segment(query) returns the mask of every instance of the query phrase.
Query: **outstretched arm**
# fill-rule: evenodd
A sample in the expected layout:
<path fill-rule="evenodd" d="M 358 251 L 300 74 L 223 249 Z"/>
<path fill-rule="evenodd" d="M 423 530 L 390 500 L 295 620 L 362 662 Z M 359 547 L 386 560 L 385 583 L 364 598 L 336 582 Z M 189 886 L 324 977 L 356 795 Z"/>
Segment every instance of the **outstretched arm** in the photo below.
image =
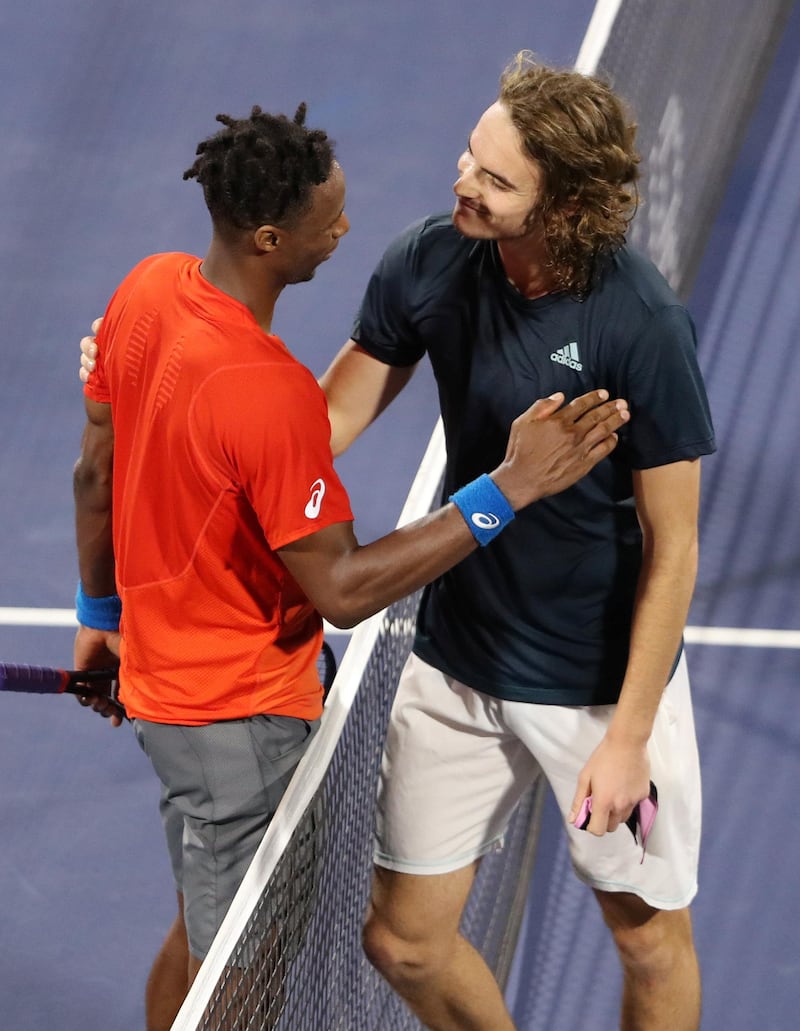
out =
<path fill-rule="evenodd" d="M 283 562 L 324 617 L 337 626 L 349 627 L 436 578 L 477 548 L 476 539 L 458 508 L 453 503 L 364 547 L 357 542 L 350 523 L 339 523 L 284 547 L 280 552 Z M 607 401 L 607 391 L 594 391 L 560 408 L 564 395 L 538 401 L 513 423 L 505 459 L 489 476 L 515 512 L 542 497 L 562 491 L 582 477 L 616 445 L 615 431 L 629 418 L 624 401 Z"/>
<path fill-rule="evenodd" d="M 697 459 L 634 472 L 634 485 L 637 513 L 643 534 L 643 559 L 635 602 L 628 664 L 618 704 L 606 735 L 580 774 L 570 820 L 574 819 L 584 798 L 592 795 L 592 816 L 588 829 L 597 835 L 613 830 L 627 819 L 636 803 L 647 796 L 649 788 L 649 765 L 647 745 L 664 688 L 679 647 L 695 583 L 698 550 L 697 529 L 701 461 Z"/>

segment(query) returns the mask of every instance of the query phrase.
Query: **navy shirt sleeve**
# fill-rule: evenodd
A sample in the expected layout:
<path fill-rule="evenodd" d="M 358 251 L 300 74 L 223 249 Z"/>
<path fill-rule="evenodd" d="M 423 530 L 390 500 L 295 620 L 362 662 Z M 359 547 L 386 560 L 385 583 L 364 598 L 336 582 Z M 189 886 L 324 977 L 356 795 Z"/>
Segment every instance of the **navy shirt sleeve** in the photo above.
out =
<path fill-rule="evenodd" d="M 696 337 L 693 323 L 685 308 L 676 304 L 657 309 L 639 330 L 629 346 L 620 352 L 610 366 L 613 393 L 629 401 L 631 418 L 622 439 L 622 448 L 628 465 L 635 469 L 644 469 L 698 457 L 715 451 L 713 427 L 706 393 L 696 357 Z"/>
<path fill-rule="evenodd" d="M 411 319 L 416 307 L 411 292 L 418 252 L 419 232 L 425 224 L 423 220 L 409 227 L 389 245 L 372 275 L 369 282 L 350 336 L 362 347 L 380 361 L 393 366 L 406 366 L 415 364 L 425 355 L 425 347 L 411 325 Z"/>

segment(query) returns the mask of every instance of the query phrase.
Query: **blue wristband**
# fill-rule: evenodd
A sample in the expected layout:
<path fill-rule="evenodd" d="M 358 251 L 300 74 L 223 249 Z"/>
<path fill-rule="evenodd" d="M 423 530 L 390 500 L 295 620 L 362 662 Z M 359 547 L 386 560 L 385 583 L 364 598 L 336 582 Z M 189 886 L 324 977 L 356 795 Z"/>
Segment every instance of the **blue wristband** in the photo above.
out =
<path fill-rule="evenodd" d="M 504 495 L 488 474 L 484 474 L 460 489 L 449 498 L 458 508 L 479 545 L 485 546 L 514 519 L 515 514 Z"/>
<path fill-rule="evenodd" d="M 118 631 L 122 608 L 121 600 L 117 594 L 103 597 L 90 597 L 85 594 L 81 583 L 79 581 L 75 599 L 77 621 L 82 625 L 91 628 L 108 631 Z"/>

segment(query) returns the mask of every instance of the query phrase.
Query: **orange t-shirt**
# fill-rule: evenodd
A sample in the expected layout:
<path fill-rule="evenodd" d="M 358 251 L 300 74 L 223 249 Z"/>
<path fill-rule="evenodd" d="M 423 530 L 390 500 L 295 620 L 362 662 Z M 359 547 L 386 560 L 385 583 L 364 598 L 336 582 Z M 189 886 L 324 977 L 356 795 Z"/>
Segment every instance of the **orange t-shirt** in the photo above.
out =
<path fill-rule="evenodd" d="M 144 260 L 126 277 L 111 300 L 98 337 L 98 365 L 84 391 L 94 401 L 111 404 L 114 433 L 113 532 L 118 590 L 123 602 L 120 693 L 129 715 L 157 722 L 195 725 L 265 713 L 315 718 L 321 713 L 321 689 L 315 668 L 322 635 L 321 618 L 274 552 L 333 523 L 353 520 L 348 498 L 333 468 L 325 397 L 309 370 L 299 363 L 276 336 L 264 334 L 247 308 L 203 279 L 197 257 L 163 253 Z"/>

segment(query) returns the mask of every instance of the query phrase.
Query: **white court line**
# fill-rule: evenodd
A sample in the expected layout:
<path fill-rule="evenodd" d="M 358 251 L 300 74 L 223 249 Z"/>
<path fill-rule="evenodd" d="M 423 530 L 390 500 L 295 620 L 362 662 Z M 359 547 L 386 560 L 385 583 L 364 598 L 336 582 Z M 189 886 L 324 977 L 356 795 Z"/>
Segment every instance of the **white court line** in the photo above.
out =
<path fill-rule="evenodd" d="M 686 626 L 684 636 L 686 643 L 742 647 L 777 648 L 800 649 L 800 630 L 754 629 L 748 628 Z"/>
<path fill-rule="evenodd" d="M 77 625 L 74 609 L 60 609 L 50 608 L 0 607 L 0 625 L 11 626 L 39 626 L 50 627 L 69 626 L 73 627 Z"/>
<path fill-rule="evenodd" d="M 57 627 L 77 627 L 77 622 L 74 609 L 60 608 L 4 607 L 0 606 L 0 626 Z M 325 621 L 324 628 L 326 635 L 350 635 L 352 631 L 339 629 Z"/>
<path fill-rule="evenodd" d="M 751 628 L 686 626 L 684 635 L 686 642 L 692 644 L 744 647 L 800 649 L 800 630 L 757 629 Z M 0 626 L 55 627 L 72 627 L 77 626 L 74 609 L 62 608 L 0 607 Z M 325 621 L 324 628 L 326 635 L 349 636 L 353 631 L 339 629 Z"/>

